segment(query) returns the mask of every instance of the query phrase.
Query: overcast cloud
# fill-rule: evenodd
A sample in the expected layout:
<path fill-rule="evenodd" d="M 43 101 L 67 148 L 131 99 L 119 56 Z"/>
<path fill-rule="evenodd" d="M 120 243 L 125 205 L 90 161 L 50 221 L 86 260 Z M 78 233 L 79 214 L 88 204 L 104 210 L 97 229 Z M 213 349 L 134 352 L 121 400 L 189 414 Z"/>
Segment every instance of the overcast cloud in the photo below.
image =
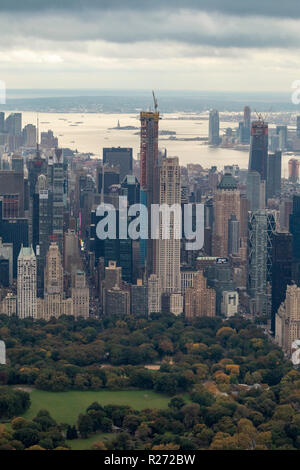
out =
<path fill-rule="evenodd" d="M 215 90 L 254 90 L 288 91 L 293 81 L 300 78 L 298 67 L 300 47 L 300 4 L 295 0 L 280 1 L 274 0 L 245 2 L 233 0 L 186 0 L 182 1 L 172 0 L 108 0 L 71 0 L 46 2 L 42 0 L 0 0 L 0 80 L 5 80 L 9 88 L 63 88 L 67 87 L 94 88 L 153 88 Z"/>

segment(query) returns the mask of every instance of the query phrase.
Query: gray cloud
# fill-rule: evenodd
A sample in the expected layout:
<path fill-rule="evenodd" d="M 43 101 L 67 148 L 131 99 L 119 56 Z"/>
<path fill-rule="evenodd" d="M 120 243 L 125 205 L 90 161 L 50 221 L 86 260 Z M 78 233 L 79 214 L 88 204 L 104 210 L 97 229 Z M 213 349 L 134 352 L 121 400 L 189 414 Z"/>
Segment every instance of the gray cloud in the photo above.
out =
<path fill-rule="evenodd" d="M 255 48 L 300 48 L 300 35 L 299 20 L 255 17 L 242 17 L 225 15 L 218 13 L 194 12 L 187 10 L 174 11 L 167 13 L 150 11 L 147 15 L 137 11 L 109 11 L 101 12 L 97 10 L 92 12 L 60 14 L 52 12 L 47 14 L 21 15 L 3 14 L 0 18 L 1 45 L 10 48 L 20 45 L 24 47 L 35 42 L 37 48 L 41 46 L 40 41 L 66 42 L 66 47 L 80 48 L 84 47 L 84 43 L 99 41 L 121 44 L 131 44 L 141 42 L 169 42 L 219 48 L 236 48 L 240 49 Z"/>
<path fill-rule="evenodd" d="M 125 10 L 138 11 L 144 11 L 146 15 L 149 10 L 155 11 L 164 10 L 171 11 L 175 9 L 191 9 L 210 12 L 216 11 L 227 14 L 245 16 L 251 15 L 260 16 L 290 18 L 300 18 L 300 3 L 294 0 L 267 0 L 263 1 L 259 0 L 253 0 L 248 2 L 240 0 L 183 0 L 150 0 L 50 0 L 1 0 L 0 11 L 15 12 L 36 12 L 48 10 L 66 10 L 73 12 L 77 10 L 81 11 L 85 11 L 89 9 L 107 11 Z"/>

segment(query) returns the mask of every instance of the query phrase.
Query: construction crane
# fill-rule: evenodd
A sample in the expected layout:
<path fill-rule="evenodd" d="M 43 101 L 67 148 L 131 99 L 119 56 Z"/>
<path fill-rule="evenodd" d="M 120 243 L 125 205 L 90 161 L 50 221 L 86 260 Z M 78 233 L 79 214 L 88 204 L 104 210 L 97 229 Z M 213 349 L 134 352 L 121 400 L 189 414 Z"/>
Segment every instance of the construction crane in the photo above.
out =
<path fill-rule="evenodd" d="M 154 91 L 152 91 L 154 103 L 154 106 L 155 112 L 158 112 L 158 102 L 155 95 Z"/>
<path fill-rule="evenodd" d="M 265 122 L 266 120 L 269 116 L 269 115 L 272 111 L 272 106 L 271 106 L 268 112 L 263 115 L 262 113 L 258 113 L 255 108 L 255 112 L 257 116 L 259 121 Z"/>

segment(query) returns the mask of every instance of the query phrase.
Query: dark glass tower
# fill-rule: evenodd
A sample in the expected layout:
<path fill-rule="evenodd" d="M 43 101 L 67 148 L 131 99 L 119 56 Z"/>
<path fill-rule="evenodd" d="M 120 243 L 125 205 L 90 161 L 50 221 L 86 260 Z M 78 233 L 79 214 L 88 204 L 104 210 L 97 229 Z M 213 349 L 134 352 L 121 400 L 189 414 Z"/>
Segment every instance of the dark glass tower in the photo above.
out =
<path fill-rule="evenodd" d="M 261 176 L 261 180 L 267 180 L 268 162 L 268 124 L 261 119 L 257 121 L 253 121 L 251 129 L 251 140 L 249 160 L 249 170 L 258 172 Z"/>
<path fill-rule="evenodd" d="M 271 322 L 271 329 L 274 334 L 275 332 L 275 316 L 281 304 L 285 299 L 287 285 L 291 283 L 292 279 L 292 234 L 286 232 L 286 233 L 273 233 L 272 256 L 273 261 L 272 268 L 272 299 Z"/>
<path fill-rule="evenodd" d="M 296 195 L 293 198 L 293 210 L 290 216 L 290 231 L 293 237 L 293 246 L 292 250 L 293 262 L 293 279 L 300 287 L 300 196 Z"/>

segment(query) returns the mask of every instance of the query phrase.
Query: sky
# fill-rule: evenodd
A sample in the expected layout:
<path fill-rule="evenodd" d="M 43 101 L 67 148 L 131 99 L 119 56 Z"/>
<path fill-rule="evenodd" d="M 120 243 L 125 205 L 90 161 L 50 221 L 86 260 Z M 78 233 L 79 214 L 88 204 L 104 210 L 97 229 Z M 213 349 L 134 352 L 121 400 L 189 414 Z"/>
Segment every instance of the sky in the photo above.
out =
<path fill-rule="evenodd" d="M 37 88 L 135 89 L 231 91 L 264 91 L 292 93 L 292 84 L 300 78 L 299 56 L 300 50 L 300 2 L 296 0 L 180 0 L 0 0 L 0 80 L 5 82 L 7 88 Z"/>

